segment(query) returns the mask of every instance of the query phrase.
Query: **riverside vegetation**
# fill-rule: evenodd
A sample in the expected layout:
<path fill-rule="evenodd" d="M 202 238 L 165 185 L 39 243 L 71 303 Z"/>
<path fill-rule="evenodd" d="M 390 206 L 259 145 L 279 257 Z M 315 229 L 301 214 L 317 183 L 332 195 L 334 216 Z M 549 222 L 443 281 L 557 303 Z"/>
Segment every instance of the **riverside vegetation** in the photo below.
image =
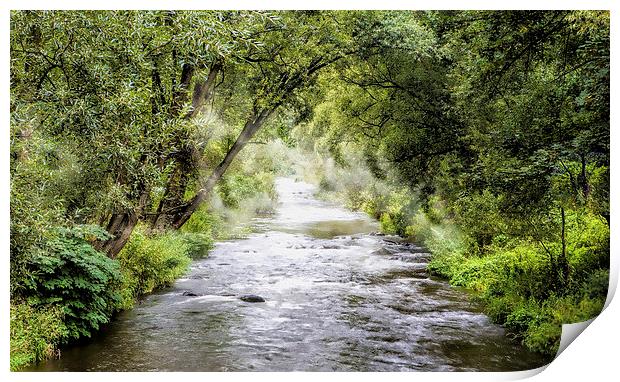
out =
<path fill-rule="evenodd" d="M 185 272 L 192 259 L 206 256 L 214 240 L 245 233 L 235 229 L 247 214 L 271 212 L 275 203 L 274 176 L 296 173 L 320 185 L 324 197 L 336 198 L 379 219 L 383 232 L 400 235 L 425 245 L 432 254 L 430 271 L 472 291 L 494 321 L 501 323 L 529 348 L 552 356 L 557 350 L 562 323 L 581 321 L 598 315 L 605 301 L 609 276 L 609 12 L 599 11 L 440 11 L 434 12 L 371 11 L 294 11 L 272 12 L 222 11 L 17 11 L 11 13 L 11 261 L 11 370 L 57 355 L 59 346 L 90 336 L 119 310 L 131 308 L 141 296 L 168 285 Z"/>

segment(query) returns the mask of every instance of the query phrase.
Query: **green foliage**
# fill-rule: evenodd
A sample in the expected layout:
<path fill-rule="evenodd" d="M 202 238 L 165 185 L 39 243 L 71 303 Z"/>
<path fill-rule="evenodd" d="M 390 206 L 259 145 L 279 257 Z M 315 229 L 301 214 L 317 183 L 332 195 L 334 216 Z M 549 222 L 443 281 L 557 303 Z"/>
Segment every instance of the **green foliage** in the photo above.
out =
<path fill-rule="evenodd" d="M 125 309 L 132 307 L 136 299 L 141 296 L 152 292 L 157 289 L 169 286 L 179 277 L 186 272 L 193 256 L 197 257 L 204 255 L 205 248 L 210 246 L 210 241 L 202 241 L 206 237 L 190 233 L 182 234 L 170 232 L 152 237 L 146 234 L 142 227 L 137 227 L 129 241 L 119 254 L 117 258 L 121 268 L 122 282 L 120 289 L 122 296 L 120 308 Z"/>
<path fill-rule="evenodd" d="M 508 233 L 508 225 L 501 215 L 501 199 L 495 196 L 489 190 L 485 190 L 481 193 L 475 193 L 463 196 L 457 200 L 452 206 L 453 211 L 457 217 L 456 222 L 463 231 L 475 241 L 476 247 L 474 251 L 482 251 L 496 239 L 499 235 Z"/>
<path fill-rule="evenodd" d="M 12 372 L 30 364 L 38 362 L 56 355 L 58 345 L 69 335 L 68 330 L 63 321 L 64 315 L 62 307 L 55 305 L 48 305 L 37 308 L 25 302 L 18 302 L 10 305 L 10 368 Z"/>
<path fill-rule="evenodd" d="M 314 151 L 314 162 L 308 169 L 327 197 L 340 198 L 349 208 L 362 210 L 380 220 L 382 230 L 421 242 L 433 253 L 430 270 L 474 291 L 494 320 L 503 323 L 531 349 L 550 354 L 556 349 L 560 324 L 596 315 L 603 303 L 609 274 L 609 145 L 609 11 L 279 11 L 16 11 L 11 13 L 11 300 L 20 301 L 11 312 L 15 318 L 15 366 L 48 355 L 60 338 L 85 336 L 108 320 L 114 308 L 131 306 L 136 297 L 169 284 L 184 272 L 191 258 L 205 256 L 215 237 L 227 237 L 239 211 L 273 212 L 275 197 L 273 175 L 293 173 L 290 157 L 273 155 L 273 138 Z M 199 208 L 179 233 L 167 232 L 152 237 L 144 226 L 137 229 L 116 262 L 95 251 L 91 243 L 107 239 L 105 232 L 93 226 L 122 215 L 138 216 L 142 224 L 162 211 L 177 211 L 198 193 L 209 174 L 228 153 L 236 156 L 235 139 L 243 128 L 255 124 L 266 127 L 236 142 L 251 147 L 245 158 L 230 165 L 209 205 Z M 26 316 L 40 317 L 40 326 Z M 41 334 L 49 326 L 50 337 Z"/>
<path fill-rule="evenodd" d="M 89 336 L 92 331 L 99 329 L 100 325 L 108 321 L 120 298 L 114 288 L 120 280 L 119 264 L 93 248 L 90 242 L 96 239 L 104 239 L 108 234 L 99 227 L 82 225 L 69 229 L 59 228 L 55 237 L 48 241 L 44 250 L 36 254 L 29 266 L 29 272 L 27 300 L 29 305 L 36 307 L 52 306 L 56 305 L 61 308 L 68 338 L 78 338 L 82 336 Z"/>
<path fill-rule="evenodd" d="M 607 295 L 610 280 L 609 273 L 609 269 L 599 269 L 590 273 L 583 283 L 580 288 L 585 296 L 591 298 L 602 298 Z"/>
<path fill-rule="evenodd" d="M 63 199 L 56 186 L 62 171 L 58 169 L 57 150 L 54 144 L 43 139 L 35 133 L 29 121 L 23 120 L 22 112 L 18 111 L 11 115 L 11 181 L 10 210 L 11 214 L 10 227 L 11 232 L 10 245 L 11 295 L 18 294 L 24 292 L 24 281 L 27 277 L 28 265 L 34 252 L 38 251 L 53 234 L 54 227 L 63 223 Z M 28 140 L 23 139 L 23 135 L 31 135 Z"/>
<path fill-rule="evenodd" d="M 570 241 L 569 258 L 571 281 L 567 287 L 555 290 L 550 281 L 555 277 L 545 249 L 535 243 L 522 242 L 518 244 L 492 245 L 484 256 L 468 257 L 457 253 L 434 257 L 429 265 L 431 271 L 449 279 L 452 284 L 466 287 L 477 292 L 476 298 L 483 303 L 489 316 L 496 322 L 503 324 L 532 350 L 552 355 L 557 351 L 562 324 L 582 321 L 594 317 L 601 311 L 607 294 L 608 272 L 602 259 L 597 257 L 602 247 L 595 245 L 587 245 L 608 230 L 601 226 L 592 237 L 577 227 L 594 223 L 586 216 L 572 213 L 572 219 L 582 218 L 579 225 L 569 226 L 569 236 L 576 241 Z M 557 252 L 558 247 L 557 243 L 547 243 L 548 247 Z M 582 263 L 584 258 L 593 260 L 586 265 Z M 597 217 L 593 221 L 601 221 Z"/>
<path fill-rule="evenodd" d="M 551 322 L 543 322 L 539 325 L 530 325 L 525 333 L 525 338 L 522 342 L 530 349 L 548 355 L 554 355 L 557 353 L 559 346 L 559 340 L 561 336 L 561 327 L 559 324 Z"/>
<path fill-rule="evenodd" d="M 224 224 L 222 216 L 214 211 L 210 210 L 210 206 L 204 204 L 195 212 L 194 212 L 186 224 L 181 228 L 181 232 L 210 235 L 212 237 L 220 237 Z"/>
<path fill-rule="evenodd" d="M 212 235 L 209 233 L 183 233 L 179 234 L 184 243 L 186 247 L 186 254 L 190 259 L 194 260 L 203 258 L 207 257 L 209 252 L 214 246 L 214 241 Z"/>
<path fill-rule="evenodd" d="M 220 195 L 225 206 L 231 208 L 239 208 L 243 200 L 248 200 L 261 194 L 266 195 L 268 199 L 274 200 L 277 198 L 274 186 L 273 175 L 266 172 L 261 172 L 251 176 L 242 173 L 238 174 L 232 174 L 223 178 L 219 184 L 218 189 Z M 269 212 L 269 206 L 266 207 L 268 211 L 261 211 L 261 206 L 257 206 L 257 212 Z"/>
<path fill-rule="evenodd" d="M 345 66 L 322 74 L 322 91 L 317 93 L 313 118 L 298 130 L 299 141 L 321 155 L 333 157 L 337 167 L 325 169 L 321 186 L 325 193 L 337 194 L 350 208 L 363 210 L 378 219 L 384 232 L 406 236 L 425 245 L 433 255 L 429 270 L 473 291 L 495 321 L 504 324 L 532 349 L 552 355 L 557 347 L 561 324 L 591 317 L 599 312 L 606 294 L 609 257 L 609 13 L 604 11 L 467 11 L 463 12 L 413 12 L 393 18 L 390 13 L 366 14 L 362 20 L 378 30 L 364 36 L 362 52 Z M 348 153 L 353 146 L 367 157 L 363 165 Z M 410 30 L 415 43 L 402 34 L 398 43 L 392 36 Z"/>

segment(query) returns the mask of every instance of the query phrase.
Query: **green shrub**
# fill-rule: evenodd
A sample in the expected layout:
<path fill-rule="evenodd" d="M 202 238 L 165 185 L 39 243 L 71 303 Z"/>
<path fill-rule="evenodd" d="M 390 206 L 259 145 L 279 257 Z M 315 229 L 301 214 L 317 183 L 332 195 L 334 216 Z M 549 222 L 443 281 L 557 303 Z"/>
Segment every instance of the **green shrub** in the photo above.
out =
<path fill-rule="evenodd" d="M 544 302 L 543 305 L 551 318 L 558 324 L 567 324 L 581 322 L 595 317 L 601 312 L 605 300 L 601 298 L 580 297 L 572 295 L 566 296 L 553 296 Z"/>
<path fill-rule="evenodd" d="M 377 191 L 374 186 L 364 190 L 361 194 L 361 203 L 359 209 L 363 211 L 376 219 L 380 218 L 382 213 L 386 210 L 387 206 L 387 198 L 382 195 Z"/>
<path fill-rule="evenodd" d="M 585 297 L 602 299 L 606 299 L 608 291 L 609 281 L 609 269 L 598 269 L 589 274 L 583 283 L 580 289 L 583 293 Z"/>
<path fill-rule="evenodd" d="M 502 324 L 531 350 L 554 356 L 559 346 L 562 324 L 584 321 L 596 316 L 603 307 L 608 287 L 609 271 L 605 268 L 608 257 L 608 228 L 600 218 L 584 214 L 571 213 L 567 223 L 568 255 L 571 272 L 572 287 L 554 291 L 549 282 L 554 276 L 553 266 L 549 261 L 549 254 L 538 244 L 522 239 L 513 239 L 505 235 L 491 242 L 483 253 L 471 253 L 471 247 L 464 245 L 469 239 L 446 240 L 457 236 L 441 232 L 448 225 L 433 226 L 429 220 L 416 215 L 407 233 L 414 233 L 416 238 L 420 238 L 433 254 L 429 269 L 434 274 L 447 278 L 451 284 L 465 287 L 476 292 L 475 299 L 483 304 L 485 311 L 494 322 Z M 545 244 L 552 253 L 560 253 L 560 243 L 553 242 Z M 462 251 L 467 246 L 467 252 Z"/>
<path fill-rule="evenodd" d="M 186 247 L 186 254 L 189 258 L 194 260 L 202 258 L 207 257 L 209 251 L 214 248 L 214 243 L 213 239 L 211 235 L 206 233 L 181 233 L 180 236 L 184 242 Z"/>
<path fill-rule="evenodd" d="M 225 206 L 231 208 L 239 208 L 242 202 L 252 198 L 262 193 L 266 194 L 272 201 L 278 197 L 275 189 L 273 175 L 264 172 L 250 175 L 241 173 L 228 174 L 221 179 L 218 185 L 218 192 Z"/>
<path fill-rule="evenodd" d="M 170 286 L 176 279 L 184 274 L 191 262 L 190 255 L 196 252 L 196 245 L 187 240 L 188 235 L 180 235 L 174 232 L 164 233 L 154 237 L 147 236 L 142 227 L 137 227 L 128 242 L 118 255 L 117 258 L 121 265 L 122 285 L 120 289 L 122 296 L 122 301 L 119 306 L 124 309 L 131 308 L 136 298 L 160 288 Z"/>
<path fill-rule="evenodd" d="M 512 312 L 522 303 L 522 299 L 517 296 L 510 294 L 511 295 L 498 296 L 491 298 L 479 296 L 478 300 L 483 302 L 485 307 L 485 311 L 489 316 L 493 322 L 501 324 L 505 323 Z"/>
<path fill-rule="evenodd" d="M 503 321 L 506 328 L 515 333 L 521 337 L 527 332 L 532 325 L 537 325 L 541 322 L 549 319 L 544 314 L 538 303 L 534 300 L 528 300 L 511 306 L 505 311 L 506 315 Z"/>
<path fill-rule="evenodd" d="M 591 273 L 600 270 L 609 269 L 609 228 L 606 222 L 599 216 L 587 213 L 573 213 L 568 215 L 567 224 L 568 261 L 570 265 L 572 286 L 577 289 L 589 281 Z M 606 289 L 601 293 L 606 296 Z"/>
<path fill-rule="evenodd" d="M 320 190 L 329 192 L 331 191 L 335 191 L 336 189 L 335 185 L 331 182 L 329 178 L 325 176 L 322 176 L 319 182 L 319 186 Z"/>
<path fill-rule="evenodd" d="M 23 301 L 10 304 L 10 370 L 15 371 L 27 365 L 53 357 L 56 353 L 58 345 L 68 336 L 68 331 L 63 321 L 64 316 L 62 307 L 57 305 L 49 305 L 36 308 Z"/>
<path fill-rule="evenodd" d="M 115 290 L 120 278 L 118 262 L 95 250 L 89 242 L 95 239 L 105 239 L 108 235 L 102 228 L 95 226 L 80 225 L 69 229 L 62 228 L 57 230 L 57 235 L 46 244 L 45 249 L 33 256 L 30 266 L 30 278 L 28 282 L 28 304 L 35 307 L 59 306 L 63 314 L 68 338 L 88 336 L 102 324 L 107 322 L 119 301 L 119 295 Z"/>
<path fill-rule="evenodd" d="M 524 335 L 523 344 L 531 350 L 540 353 L 550 355 L 555 355 L 558 350 L 561 337 L 561 327 L 559 324 L 547 321 L 545 321 L 530 325 Z"/>
<path fill-rule="evenodd" d="M 203 204 L 198 210 L 194 212 L 186 223 L 181 227 L 181 232 L 188 233 L 195 233 L 209 235 L 213 237 L 219 237 L 223 229 L 224 224 L 222 216 L 209 210 L 209 206 Z"/>
<path fill-rule="evenodd" d="M 501 215 L 500 208 L 500 199 L 486 189 L 483 193 L 471 193 L 460 196 L 453 204 L 452 207 L 456 217 L 456 222 L 466 235 L 470 236 L 475 244 L 482 250 L 493 241 L 494 237 L 507 232 L 507 226 L 504 219 Z M 439 219 L 438 222 L 442 222 L 446 219 Z"/>
<path fill-rule="evenodd" d="M 561 328 L 563 324 L 567 324 L 585 321 L 594 317 L 599 314 L 603 307 L 604 303 L 604 299 L 592 299 L 588 297 L 580 298 L 573 296 L 566 296 L 562 297 L 552 296 L 541 304 L 537 311 L 534 309 L 531 311 L 538 312 L 529 320 L 523 319 L 523 326 L 517 329 L 522 330 L 523 343 L 532 350 L 547 354 L 553 354 L 557 353 L 561 337 Z M 511 315 L 516 316 L 520 313 L 518 310 Z M 527 328 L 523 327 L 527 324 Z"/>

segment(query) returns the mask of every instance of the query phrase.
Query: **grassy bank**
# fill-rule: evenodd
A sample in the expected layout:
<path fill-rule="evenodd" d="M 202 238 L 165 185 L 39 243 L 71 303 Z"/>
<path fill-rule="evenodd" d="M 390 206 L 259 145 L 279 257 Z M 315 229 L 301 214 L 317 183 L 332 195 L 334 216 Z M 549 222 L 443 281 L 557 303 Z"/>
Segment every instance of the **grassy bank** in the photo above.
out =
<path fill-rule="evenodd" d="M 320 185 L 319 193 L 323 198 L 339 200 L 351 209 L 363 211 L 379 220 L 383 232 L 402 236 L 422 244 L 433 254 L 428 268 L 433 274 L 443 277 L 453 285 L 468 288 L 494 322 L 504 325 L 510 335 L 521 342 L 529 349 L 551 357 L 556 354 L 559 344 L 562 324 L 578 322 L 595 317 L 602 309 L 606 298 L 609 275 L 609 227 L 604 218 L 584 208 L 566 209 L 565 214 L 565 237 L 568 271 L 567 278 L 558 278 L 558 258 L 562 250 L 561 239 L 551 236 L 541 240 L 516 233 L 514 227 L 523 222 L 507 220 L 494 206 L 493 198 L 483 195 L 451 203 L 436 195 L 425 201 L 420 201 L 416 194 L 396 180 L 389 173 L 381 180 L 377 179 L 359 158 L 353 156 L 346 158 L 347 167 L 335 165 L 330 159 L 315 158 L 309 165 L 309 173 L 316 174 L 312 180 Z M 549 228 L 541 225 L 541 231 Z"/>

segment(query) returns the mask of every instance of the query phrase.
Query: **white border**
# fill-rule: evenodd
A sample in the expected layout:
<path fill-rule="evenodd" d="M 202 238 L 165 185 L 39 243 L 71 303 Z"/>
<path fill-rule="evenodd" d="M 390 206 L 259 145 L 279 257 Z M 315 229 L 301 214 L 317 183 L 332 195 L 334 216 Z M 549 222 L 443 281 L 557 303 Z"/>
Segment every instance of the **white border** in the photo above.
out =
<path fill-rule="evenodd" d="M 481 0 L 467 1 L 461 0 L 407 1 L 331 0 L 303 1 L 287 0 L 258 1 L 238 0 L 217 2 L 194 0 L 149 0 L 90 2 L 79 0 L 54 1 L 50 0 L 4 0 L 0 5 L 0 20 L 2 39 L 0 66 L 2 70 L 2 90 L 0 97 L 3 110 L 2 129 L 3 136 L 0 140 L 0 155 L 4 181 L 0 186 L 0 199 L 4 204 L 5 213 L 0 220 L 0 232 L 2 236 L 4 264 L 2 268 L 4 294 L 0 295 L 3 345 L 0 349 L 0 369 L 6 375 L 4 380 L 29 381 L 44 378 L 49 381 L 73 381 L 87 379 L 95 381 L 108 381 L 112 378 L 124 380 L 132 379 L 157 381 L 214 379 L 224 381 L 235 381 L 240 379 L 263 380 L 272 382 L 285 381 L 295 378 L 296 382 L 324 379 L 362 382 L 385 378 L 396 380 L 469 381 L 486 381 L 513 380 L 531 377 L 535 381 L 547 381 L 563 378 L 569 380 L 610 380 L 612 375 L 617 375 L 618 349 L 620 308 L 617 301 L 608 300 L 608 306 L 581 335 L 544 370 L 507 373 L 380 373 L 285 373 L 49 373 L 9 373 L 9 290 L 9 82 L 9 9 L 16 9 L 350 9 L 529 9 L 533 10 L 554 9 L 612 9 L 612 65 L 615 69 L 618 29 L 615 21 L 619 2 L 608 0 L 577 1 L 573 0 L 530 0 L 515 2 L 506 2 L 495 0 Z M 611 187 L 612 233 L 618 232 L 615 210 L 619 212 L 617 196 L 618 187 L 616 155 L 613 148 L 611 152 L 612 172 Z M 618 280 L 618 240 L 611 236 L 611 297 L 616 288 Z M 614 149 L 618 141 L 618 134 L 613 127 L 616 120 L 613 106 L 616 99 L 617 80 L 612 69 L 612 116 L 611 141 Z"/>
<path fill-rule="evenodd" d="M 86 2 L 82 0 L 5 0 L 2 6 L 8 9 L 268 9 L 272 10 L 293 9 L 425 9 L 443 10 L 482 9 L 500 10 L 507 9 L 547 10 L 560 9 L 611 9 L 613 5 L 613 0 L 593 0 L 587 1 L 565 0 L 531 0 L 508 2 L 493 0 L 425 0 L 413 1 L 391 0 L 376 1 L 366 0 L 318 0 L 310 1 L 288 0 L 269 0 L 265 1 L 247 0 L 211 1 L 203 0 L 134 0 L 130 2 L 117 0 Z"/>

